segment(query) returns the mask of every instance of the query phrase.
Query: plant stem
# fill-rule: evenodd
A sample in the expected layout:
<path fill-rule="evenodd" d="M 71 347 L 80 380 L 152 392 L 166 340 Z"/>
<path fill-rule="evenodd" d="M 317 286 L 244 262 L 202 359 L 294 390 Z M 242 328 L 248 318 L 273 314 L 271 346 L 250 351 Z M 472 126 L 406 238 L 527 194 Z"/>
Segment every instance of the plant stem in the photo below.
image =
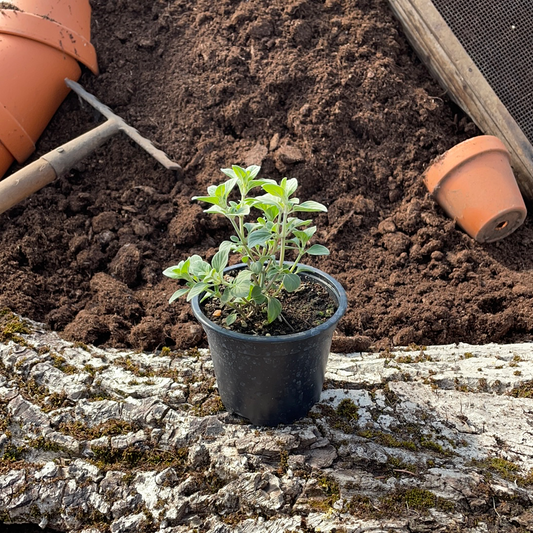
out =
<path fill-rule="evenodd" d="M 245 241 L 244 229 L 243 224 L 243 217 L 239 217 L 239 225 L 236 224 L 233 217 L 227 217 L 230 221 L 240 240 L 244 249 L 251 262 L 255 262 L 259 259 L 254 258 L 253 251 L 247 245 Z M 255 284 L 261 285 L 258 278 L 256 274 L 252 273 L 252 278 Z"/>
<path fill-rule="evenodd" d="M 252 250 L 247 246 L 245 237 L 244 233 L 244 229 L 241 229 L 242 219 L 243 218 L 239 217 L 239 222 L 240 222 L 239 226 L 237 225 L 233 219 L 233 217 L 226 217 L 229 219 L 233 226 L 245 250 L 247 255 L 253 260 L 255 261 L 254 257 L 253 256 L 253 250 Z"/>
<path fill-rule="evenodd" d="M 287 221 L 287 215 L 288 215 L 286 206 L 284 206 L 282 221 L 281 233 L 280 254 L 279 265 L 281 269 L 283 266 L 285 254 L 286 227 Z"/>
<path fill-rule="evenodd" d="M 299 253 L 293 264 L 290 269 L 290 272 L 293 273 L 295 269 L 298 265 L 305 252 L 305 251 L 303 248 Z"/>

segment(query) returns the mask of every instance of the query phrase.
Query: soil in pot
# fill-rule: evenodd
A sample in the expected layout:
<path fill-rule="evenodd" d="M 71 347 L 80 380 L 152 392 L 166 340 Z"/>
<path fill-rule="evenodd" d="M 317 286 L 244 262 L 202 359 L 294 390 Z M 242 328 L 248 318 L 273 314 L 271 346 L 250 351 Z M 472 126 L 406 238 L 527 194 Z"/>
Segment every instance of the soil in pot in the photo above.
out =
<path fill-rule="evenodd" d="M 376 347 L 411 344 L 508 342 L 533 339 L 533 223 L 530 217 L 516 232 L 497 244 L 479 245 L 457 228 L 426 191 L 420 176 L 434 157 L 480 131 L 453 105 L 414 54 L 385 0 L 284 0 L 236 2 L 199 0 L 163 2 L 93 0 L 93 36 L 102 75 L 82 74 L 81 84 L 185 167 L 183 177 L 164 170 L 128 140 L 117 136 L 73 171 L 0 217 L 0 304 L 33 319 L 45 321 L 73 341 L 150 349 L 166 344 L 179 349 L 206 343 L 187 303 L 166 304 L 176 285 L 161 275 L 163 269 L 194 253 L 211 258 L 217 244 L 232 232 L 223 220 L 207 216 L 189 198 L 203 192 L 219 169 L 232 163 L 261 164 L 265 175 L 296 177 L 303 188 L 301 196 L 327 204 L 329 212 L 318 217 L 317 241 L 331 249 L 331 256 L 310 263 L 333 275 L 347 288 L 349 307 L 336 332 L 347 339 L 363 335 Z M 91 110 L 81 109 L 76 96 L 69 95 L 38 143 L 35 158 L 95 126 Z"/>
<path fill-rule="evenodd" d="M 260 309 L 245 319 L 238 320 L 227 327 L 225 320 L 230 313 L 231 309 L 221 307 L 215 300 L 206 300 L 203 305 L 202 310 L 210 320 L 222 327 L 244 334 L 273 336 L 278 335 L 287 335 L 308 330 L 323 323 L 334 314 L 337 306 L 326 289 L 319 284 L 308 281 L 304 281 L 296 291 L 290 293 L 282 291 L 278 296 L 283 308 L 282 317 L 269 324 L 266 323 L 265 315 L 266 309 Z"/>

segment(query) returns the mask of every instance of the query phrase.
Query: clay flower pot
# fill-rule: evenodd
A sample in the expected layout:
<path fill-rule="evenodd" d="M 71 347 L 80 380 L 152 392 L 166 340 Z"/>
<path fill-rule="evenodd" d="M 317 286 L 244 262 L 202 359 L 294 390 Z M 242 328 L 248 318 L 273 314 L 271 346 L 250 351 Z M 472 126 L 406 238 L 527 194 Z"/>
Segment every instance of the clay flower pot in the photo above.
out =
<path fill-rule="evenodd" d="M 90 26 L 91 10 L 88 0 L 11 0 L 12 9 L 0 9 L 0 111 L 0 179 L 15 159 L 21 163 L 35 150 L 35 143 L 70 90 L 64 83 L 65 78 L 79 80 L 81 71 L 78 61 L 84 64 L 96 74 L 98 70 L 95 51 L 90 41 Z"/>
<path fill-rule="evenodd" d="M 510 165 L 510 156 L 503 143 L 497 137 L 485 135 L 473 138 L 463 142 L 450 149 L 435 161 L 424 173 L 424 181 L 429 191 L 449 216 L 455 220 L 469 235 L 479 242 L 491 242 L 504 238 L 517 229 L 524 221 L 527 213 L 525 204 Z"/>

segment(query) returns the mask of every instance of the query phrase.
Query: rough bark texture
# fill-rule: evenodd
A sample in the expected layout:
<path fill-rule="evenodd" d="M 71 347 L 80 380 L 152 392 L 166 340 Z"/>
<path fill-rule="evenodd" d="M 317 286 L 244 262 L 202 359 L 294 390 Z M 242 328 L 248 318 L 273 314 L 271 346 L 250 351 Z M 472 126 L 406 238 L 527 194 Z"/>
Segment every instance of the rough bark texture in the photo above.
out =
<path fill-rule="evenodd" d="M 224 411 L 219 399 L 208 351 L 144 353 L 104 349 L 66 342 L 38 324 L 9 316 L 11 340 L 0 343 L 0 458 L 0 519 L 4 524 L 29 523 L 71 533 L 186 532 L 396 532 L 521 532 L 533 529 L 533 447 L 531 443 L 533 360 L 531 345 L 411 347 L 383 354 L 331 355 L 322 399 L 302 421 L 272 429 L 255 427 Z"/>

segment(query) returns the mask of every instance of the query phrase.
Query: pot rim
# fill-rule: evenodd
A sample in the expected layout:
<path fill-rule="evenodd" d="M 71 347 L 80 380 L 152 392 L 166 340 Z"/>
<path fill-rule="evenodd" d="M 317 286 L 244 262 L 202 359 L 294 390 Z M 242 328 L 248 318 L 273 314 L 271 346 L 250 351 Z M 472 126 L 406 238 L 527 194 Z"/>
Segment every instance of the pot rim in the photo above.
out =
<path fill-rule="evenodd" d="M 223 328 L 206 317 L 200 307 L 200 299 L 203 295 L 203 293 L 194 297 L 191 301 L 191 305 L 196 318 L 203 325 L 219 333 L 236 340 L 261 343 L 282 343 L 298 341 L 298 340 L 319 334 L 333 326 L 338 322 L 345 313 L 347 309 L 347 298 L 345 290 L 337 280 L 325 272 L 317 268 L 306 265 L 302 265 L 308 273 L 315 274 L 315 280 L 334 292 L 338 302 L 338 306 L 335 312 L 330 318 L 320 325 L 301 332 L 285 335 L 277 335 L 269 336 L 244 334 Z M 232 270 L 247 266 L 244 262 L 224 268 L 224 272 L 228 272 Z M 320 280 L 320 277 L 325 278 L 325 280 Z M 290 261 L 285 263 L 292 264 Z M 320 283 L 324 281 L 327 283 Z"/>
<path fill-rule="evenodd" d="M 436 193 L 443 182 L 454 170 L 470 161 L 476 157 L 486 152 L 491 152 L 495 151 L 503 153 L 510 161 L 510 156 L 508 151 L 504 144 L 498 137 L 490 135 L 481 135 L 466 140 L 454 146 L 435 159 L 429 167 L 423 172 L 423 179 L 430 194 Z"/>
<path fill-rule="evenodd" d="M 4 9 L 0 15 L 0 35 L 2 34 L 20 37 L 49 46 L 70 57 L 80 62 L 90 69 L 96 76 L 99 72 L 95 48 L 88 38 L 75 29 L 68 28 L 60 23 L 29 12 Z"/>

